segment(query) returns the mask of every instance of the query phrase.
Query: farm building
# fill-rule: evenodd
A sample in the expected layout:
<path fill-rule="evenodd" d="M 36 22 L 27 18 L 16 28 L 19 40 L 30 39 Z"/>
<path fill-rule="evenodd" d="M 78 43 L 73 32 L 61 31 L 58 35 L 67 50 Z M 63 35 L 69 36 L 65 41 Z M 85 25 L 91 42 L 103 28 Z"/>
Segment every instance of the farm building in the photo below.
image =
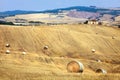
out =
<path fill-rule="evenodd" d="M 98 21 L 95 19 L 91 19 L 93 20 L 88 20 L 88 24 L 98 24 Z"/>

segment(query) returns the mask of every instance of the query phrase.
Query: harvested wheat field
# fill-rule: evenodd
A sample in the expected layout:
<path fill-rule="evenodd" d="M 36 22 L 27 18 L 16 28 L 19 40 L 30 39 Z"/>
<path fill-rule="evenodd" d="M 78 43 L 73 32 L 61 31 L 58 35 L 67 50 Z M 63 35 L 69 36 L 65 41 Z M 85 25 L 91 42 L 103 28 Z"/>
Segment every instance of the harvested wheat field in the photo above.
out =
<path fill-rule="evenodd" d="M 86 25 L 80 24 L 82 25 L 65 25 L 43 26 L 34 26 L 36 27 L 28 26 L 10 26 L 0 25 L 0 80 L 120 80 L 120 29 L 118 28 L 102 26 L 94 25 Z M 81 62 L 84 66 L 84 71 L 81 73 L 68 72 L 67 69 L 67 65 L 70 61 L 74 61 L 72 60 L 76 60 Z M 107 71 L 107 73 L 105 74 L 101 72 L 102 73 L 96 73 L 97 68 L 98 69 L 103 69 Z M 100 60 L 99 62 L 97 61 Z"/>

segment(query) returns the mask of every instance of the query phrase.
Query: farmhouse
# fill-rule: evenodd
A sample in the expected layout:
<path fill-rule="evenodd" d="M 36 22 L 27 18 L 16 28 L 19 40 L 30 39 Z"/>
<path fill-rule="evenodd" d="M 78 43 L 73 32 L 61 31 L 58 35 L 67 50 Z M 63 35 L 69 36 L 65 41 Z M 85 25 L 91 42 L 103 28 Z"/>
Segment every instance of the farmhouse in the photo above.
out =
<path fill-rule="evenodd" d="M 98 24 L 98 21 L 95 19 L 91 19 L 93 20 L 88 20 L 88 24 Z"/>

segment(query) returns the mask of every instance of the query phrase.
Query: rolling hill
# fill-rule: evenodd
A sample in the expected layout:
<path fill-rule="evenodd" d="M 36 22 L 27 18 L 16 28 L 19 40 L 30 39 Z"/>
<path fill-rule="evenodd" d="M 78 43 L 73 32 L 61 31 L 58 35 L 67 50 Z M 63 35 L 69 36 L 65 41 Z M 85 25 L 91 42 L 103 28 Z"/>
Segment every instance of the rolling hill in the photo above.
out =
<path fill-rule="evenodd" d="M 119 15 L 120 13 L 120 8 L 101 8 L 94 6 L 88 6 L 90 7 L 84 6 L 72 6 L 74 7 L 62 8 L 54 9 L 50 10 L 38 11 L 31 11 L 17 10 L 10 11 L 0 12 L 0 18 L 8 17 L 9 16 L 13 16 L 21 14 L 26 14 L 39 13 L 56 13 L 56 14 L 62 11 L 66 11 L 75 10 L 82 12 L 80 11 L 85 12 L 98 13 L 102 14 L 100 15 L 106 14 L 115 15 Z"/>
<path fill-rule="evenodd" d="M 0 12 L 0 20 L 1 24 L 9 22 L 16 23 L 14 24 L 18 23 L 18 24 L 22 22 L 27 24 L 32 21 L 43 22 L 41 23 L 50 24 L 48 23 L 55 24 L 77 24 L 86 22 L 86 20 L 91 20 L 95 19 L 100 22 L 101 22 L 106 25 L 119 25 L 120 23 L 118 20 L 119 20 L 120 10 L 119 8 L 99 8 L 95 6 L 88 6 L 90 7 L 84 6 L 72 6 L 74 7 L 62 8 L 54 9 L 50 10 L 40 11 L 26 11 L 18 10 L 10 11 Z"/>
<path fill-rule="evenodd" d="M 98 79 L 102 80 L 106 79 L 111 80 L 119 80 L 120 78 L 119 74 L 120 72 L 120 42 L 120 29 L 118 28 L 94 25 L 67 25 L 47 26 L 43 26 L 35 27 L 29 26 L 25 27 L 21 26 L 10 26 L 0 25 L 0 76 L 1 74 L 0 79 L 3 80 L 9 80 L 7 79 L 16 80 L 24 80 L 29 79 L 27 80 L 33 79 L 37 80 L 42 79 L 49 79 L 53 80 L 53 78 L 62 80 L 61 76 L 62 77 L 66 80 L 68 80 L 68 76 L 69 76 L 69 80 L 77 79 L 84 80 L 89 80 L 94 78 L 94 80 L 98 80 Z M 83 73 L 83 75 L 71 73 L 71 74 L 67 72 L 66 67 L 67 63 L 72 60 L 77 60 L 83 63 L 85 67 L 85 69 Z M 108 75 L 100 75 L 95 73 L 96 68 L 102 68 L 108 71 Z M 5 48 L 5 44 L 9 43 L 10 44 L 10 48 Z M 8 49 L 10 50 L 10 54 L 7 54 L 4 52 Z M 95 53 L 91 53 L 91 49 L 95 49 L 96 51 Z M 44 46 L 48 46 L 48 50 L 44 50 Z M 22 54 L 25 50 L 26 54 L 24 55 Z M 102 62 L 97 62 L 97 60 L 99 60 Z M 49 76 L 54 76 L 52 77 Z"/>

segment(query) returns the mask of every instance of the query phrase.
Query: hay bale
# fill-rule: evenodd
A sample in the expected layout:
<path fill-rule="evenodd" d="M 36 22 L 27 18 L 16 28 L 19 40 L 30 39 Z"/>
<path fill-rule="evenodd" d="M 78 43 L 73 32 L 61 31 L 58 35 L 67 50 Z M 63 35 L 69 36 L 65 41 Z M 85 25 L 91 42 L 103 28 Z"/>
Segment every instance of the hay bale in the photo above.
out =
<path fill-rule="evenodd" d="M 27 53 L 26 52 L 22 52 L 22 55 L 26 55 Z"/>
<path fill-rule="evenodd" d="M 115 39 L 114 35 L 113 37 L 112 35 L 112 39 Z"/>
<path fill-rule="evenodd" d="M 44 46 L 44 50 L 47 50 L 49 47 L 48 46 Z"/>
<path fill-rule="evenodd" d="M 93 54 L 94 53 L 97 51 L 94 49 L 91 50 Z"/>
<path fill-rule="evenodd" d="M 82 63 L 78 61 L 72 61 L 68 63 L 67 66 L 67 71 L 69 72 L 82 73 L 84 69 L 84 67 Z"/>
<path fill-rule="evenodd" d="M 97 73 L 101 73 L 106 74 L 108 72 L 106 70 L 99 68 L 101 69 L 97 69 L 96 72 Z"/>
<path fill-rule="evenodd" d="M 6 47 L 10 47 L 10 43 L 9 45 L 7 42 Z"/>
<path fill-rule="evenodd" d="M 102 61 L 98 59 L 95 61 L 100 62 Z"/>
<path fill-rule="evenodd" d="M 10 50 L 6 50 L 6 54 L 10 54 Z"/>

